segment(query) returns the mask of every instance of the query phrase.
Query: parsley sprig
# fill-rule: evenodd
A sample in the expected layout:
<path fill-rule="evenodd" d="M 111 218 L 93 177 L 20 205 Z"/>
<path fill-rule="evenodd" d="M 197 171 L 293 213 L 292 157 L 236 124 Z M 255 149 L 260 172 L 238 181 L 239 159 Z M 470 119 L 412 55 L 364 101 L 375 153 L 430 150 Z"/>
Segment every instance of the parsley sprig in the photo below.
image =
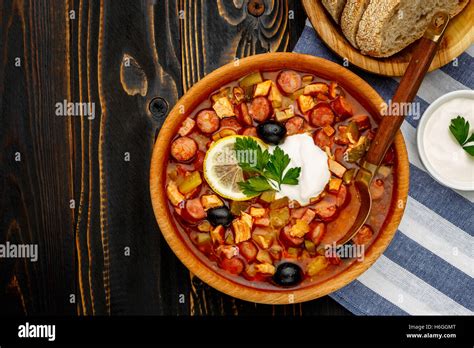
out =
<path fill-rule="evenodd" d="M 474 132 L 469 137 L 469 133 L 470 127 L 469 122 L 465 120 L 463 116 L 458 116 L 452 119 L 449 128 L 451 132 L 461 146 L 466 152 L 472 156 L 474 156 L 474 145 L 465 146 L 470 142 L 474 142 Z"/>
<path fill-rule="evenodd" d="M 281 148 L 277 146 L 271 155 L 267 150 L 263 151 L 256 141 L 250 137 L 240 137 L 236 139 L 234 148 L 237 154 L 237 158 L 239 165 L 245 173 L 252 175 L 246 180 L 238 183 L 244 194 L 248 196 L 254 196 L 265 191 L 280 189 L 282 184 L 294 185 L 298 184 L 298 179 L 301 171 L 301 167 L 294 167 L 286 170 L 290 162 L 289 156 Z M 255 157 L 253 161 L 249 161 L 249 156 L 242 156 L 242 154 L 248 154 L 253 153 Z"/>

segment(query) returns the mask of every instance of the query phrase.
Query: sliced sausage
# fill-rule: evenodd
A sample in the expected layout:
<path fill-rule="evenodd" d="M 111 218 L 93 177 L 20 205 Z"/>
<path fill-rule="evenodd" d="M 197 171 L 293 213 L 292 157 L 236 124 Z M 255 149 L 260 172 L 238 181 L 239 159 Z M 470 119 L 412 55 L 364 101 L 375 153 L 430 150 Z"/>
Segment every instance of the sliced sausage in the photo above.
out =
<path fill-rule="evenodd" d="M 375 179 L 377 180 L 373 180 L 370 185 L 370 191 L 372 200 L 376 200 L 380 199 L 383 195 L 384 191 L 384 184 L 383 180 L 379 179 Z"/>
<path fill-rule="evenodd" d="M 224 258 L 222 259 L 220 264 L 221 268 L 233 274 L 237 275 L 243 272 L 244 266 L 243 261 L 238 258 L 234 257 L 230 259 Z"/>
<path fill-rule="evenodd" d="M 345 185 L 343 184 L 342 183 L 337 194 L 336 199 L 336 204 L 338 207 L 342 207 L 346 202 L 347 198 L 347 189 Z"/>
<path fill-rule="evenodd" d="M 244 101 L 243 103 L 239 104 L 235 109 L 238 119 L 241 123 L 248 126 L 252 126 L 253 124 L 252 119 L 249 114 L 247 105 Z"/>
<path fill-rule="evenodd" d="M 314 209 L 317 215 L 323 220 L 329 220 L 334 217 L 337 211 L 337 200 L 335 196 L 333 195 L 326 195 L 322 200 L 315 204 Z"/>
<path fill-rule="evenodd" d="M 315 222 L 310 225 L 310 231 L 306 236 L 316 245 L 318 245 L 321 241 L 326 231 L 326 225 L 322 222 Z"/>
<path fill-rule="evenodd" d="M 321 149 L 325 149 L 326 146 L 330 147 L 331 145 L 331 138 L 321 129 L 314 133 L 313 139 L 316 145 L 320 147 Z"/>
<path fill-rule="evenodd" d="M 281 72 L 278 76 L 277 81 L 278 86 L 283 92 L 287 94 L 291 94 L 295 92 L 297 90 L 301 88 L 302 84 L 302 79 L 300 75 L 296 72 L 291 70 L 286 70 Z"/>
<path fill-rule="evenodd" d="M 293 117 L 292 117 L 286 121 L 285 126 L 287 130 L 287 135 L 291 135 L 299 133 L 303 131 L 304 127 L 304 122 L 305 122 L 304 118 L 303 118 L 299 116 L 295 116 Z"/>
<path fill-rule="evenodd" d="M 208 134 L 215 132 L 219 127 L 220 120 L 218 116 L 214 110 L 208 109 L 206 109 L 199 112 L 196 118 L 196 122 L 197 126 L 201 131 L 202 132 Z"/>
<path fill-rule="evenodd" d="M 222 119 L 220 123 L 220 129 L 231 129 L 238 133 L 242 129 L 242 125 L 239 122 L 236 117 L 227 117 L 223 119 Z"/>
<path fill-rule="evenodd" d="M 257 137 L 257 134 L 256 127 L 248 127 L 247 129 L 246 127 L 242 133 L 242 135 L 249 136 Z"/>
<path fill-rule="evenodd" d="M 245 241 L 240 244 L 239 250 L 240 248 L 240 254 L 245 257 L 245 259 L 249 262 L 251 262 L 255 260 L 258 251 L 257 247 L 251 242 L 249 241 Z"/>
<path fill-rule="evenodd" d="M 331 99 L 335 99 L 337 97 L 342 94 L 342 92 L 337 83 L 338 82 L 331 81 L 329 87 L 329 96 Z"/>
<path fill-rule="evenodd" d="M 331 105 L 335 112 L 343 119 L 350 117 L 354 114 L 353 113 L 352 107 L 345 97 L 341 96 L 340 96 L 332 102 Z"/>
<path fill-rule="evenodd" d="M 333 124 L 335 119 L 334 114 L 328 104 L 323 103 L 319 103 L 315 108 L 314 107 L 310 114 L 310 122 L 313 126 L 317 127 L 321 127 L 328 126 Z"/>
<path fill-rule="evenodd" d="M 192 159 L 195 155 L 197 151 L 197 146 L 196 142 L 192 139 L 188 137 L 180 137 L 172 142 L 171 147 L 171 155 L 178 161 L 182 162 L 186 162 Z"/>
<path fill-rule="evenodd" d="M 249 113 L 253 119 L 257 122 L 262 122 L 264 121 L 271 115 L 272 111 L 272 107 L 270 101 L 265 97 L 261 96 L 253 99 L 250 106 Z"/>
<path fill-rule="evenodd" d="M 355 244 L 360 245 L 365 245 L 369 243 L 372 239 L 373 235 L 373 232 L 371 228 L 367 225 L 363 225 L 357 234 L 352 239 Z"/>
<path fill-rule="evenodd" d="M 201 151 L 198 151 L 192 163 L 194 168 L 194 170 L 202 171 L 204 158 L 205 158 L 205 152 Z"/>
<path fill-rule="evenodd" d="M 280 239 L 286 244 L 291 247 L 295 247 L 300 245 L 304 242 L 304 238 L 292 237 L 289 232 L 290 230 L 289 226 L 286 226 L 281 230 L 280 235 Z"/>
<path fill-rule="evenodd" d="M 195 220 L 200 220 L 205 218 L 206 217 L 206 213 L 201 203 L 200 198 L 194 198 L 196 199 L 187 200 L 185 205 L 185 209 L 187 213 L 190 216 Z"/>

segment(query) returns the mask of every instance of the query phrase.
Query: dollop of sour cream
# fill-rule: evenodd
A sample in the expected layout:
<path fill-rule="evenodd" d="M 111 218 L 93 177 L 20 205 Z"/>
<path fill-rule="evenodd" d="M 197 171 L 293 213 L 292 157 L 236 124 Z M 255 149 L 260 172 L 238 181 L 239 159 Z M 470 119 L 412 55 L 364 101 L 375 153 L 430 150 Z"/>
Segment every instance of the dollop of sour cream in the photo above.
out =
<path fill-rule="evenodd" d="M 448 101 L 437 108 L 429 118 L 426 123 L 423 135 L 423 147 L 427 160 L 438 176 L 445 180 L 465 186 L 467 185 L 474 188 L 474 157 L 469 155 L 459 144 L 449 129 L 451 120 L 459 115 L 465 118 L 471 126 L 471 131 L 474 124 L 474 99 L 462 98 L 455 98 Z"/>
<path fill-rule="evenodd" d="M 293 185 L 281 184 L 281 190 L 276 192 L 276 198 L 288 197 L 291 200 L 296 200 L 302 205 L 306 205 L 310 203 L 310 199 L 319 195 L 324 189 L 330 178 L 330 173 L 328 165 L 328 158 L 326 153 L 317 146 L 315 144 L 312 137 L 308 134 L 298 134 L 287 136 L 282 144 L 278 145 L 290 158 L 290 162 L 287 168 L 300 167 L 301 169 L 299 180 L 297 185 Z M 269 152 L 273 152 L 276 146 L 270 146 Z"/>

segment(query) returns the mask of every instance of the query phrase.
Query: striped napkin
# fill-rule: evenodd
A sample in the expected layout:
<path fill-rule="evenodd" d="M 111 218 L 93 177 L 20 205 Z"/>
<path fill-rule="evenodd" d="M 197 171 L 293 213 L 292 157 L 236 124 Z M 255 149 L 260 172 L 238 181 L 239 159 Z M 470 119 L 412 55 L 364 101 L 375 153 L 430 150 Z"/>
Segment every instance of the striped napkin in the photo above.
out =
<path fill-rule="evenodd" d="M 353 313 L 359 315 L 472 315 L 474 310 L 474 238 L 474 192 L 465 192 L 453 190 L 443 186 L 430 177 L 420 160 L 416 146 L 416 130 L 418 123 L 416 117 L 408 116 L 402 126 L 402 130 L 408 150 L 410 165 L 410 178 L 409 195 L 405 212 L 398 230 L 389 247 L 373 266 L 353 282 L 330 296 Z M 454 62 L 428 74 L 424 80 L 415 101 L 420 103 L 421 115 L 430 104 L 439 97 L 454 90 L 472 89 L 474 85 L 474 44 Z M 342 58 L 334 54 L 326 47 L 308 21 L 294 51 L 314 55 L 342 64 Z M 387 101 L 392 98 L 400 80 L 399 78 L 384 77 L 364 72 L 356 67 L 348 67 L 367 82 Z"/>

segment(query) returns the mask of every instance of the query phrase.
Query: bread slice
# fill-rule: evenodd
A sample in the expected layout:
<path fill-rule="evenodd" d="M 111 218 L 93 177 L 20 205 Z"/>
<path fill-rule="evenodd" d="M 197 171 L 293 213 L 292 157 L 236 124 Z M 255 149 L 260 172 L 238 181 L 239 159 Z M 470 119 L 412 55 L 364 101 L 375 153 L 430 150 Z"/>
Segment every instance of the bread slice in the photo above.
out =
<path fill-rule="evenodd" d="M 346 4 L 342 13 L 340 21 L 340 24 L 342 31 L 350 43 L 356 48 L 358 48 L 356 41 L 356 37 L 359 26 L 359 23 L 370 1 L 371 0 L 347 0 Z"/>
<path fill-rule="evenodd" d="M 346 3 L 346 0 L 322 0 L 323 5 L 327 10 L 335 21 L 337 23 L 339 23 L 340 17 Z"/>
<path fill-rule="evenodd" d="M 398 52 L 413 42 L 422 37 L 433 15 L 440 10 L 447 11 L 452 17 L 460 12 L 469 1 L 463 0 L 371 0 L 359 23 L 359 26 L 356 37 L 356 42 L 363 54 L 379 57 L 388 57 Z"/>

